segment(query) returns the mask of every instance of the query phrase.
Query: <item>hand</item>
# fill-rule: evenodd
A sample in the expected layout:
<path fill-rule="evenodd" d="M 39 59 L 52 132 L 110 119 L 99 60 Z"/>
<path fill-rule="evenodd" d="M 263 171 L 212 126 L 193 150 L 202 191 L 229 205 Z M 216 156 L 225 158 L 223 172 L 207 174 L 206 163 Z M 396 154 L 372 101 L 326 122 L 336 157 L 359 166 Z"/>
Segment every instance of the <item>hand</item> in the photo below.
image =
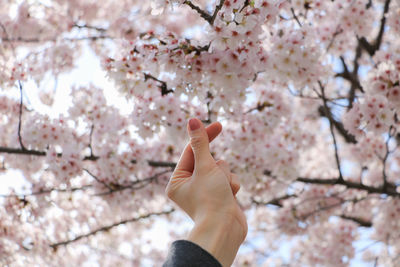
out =
<path fill-rule="evenodd" d="M 190 119 L 188 126 L 188 131 L 191 139 L 190 144 L 185 149 L 169 182 L 166 189 L 166 194 L 194 220 L 195 226 L 188 239 L 201 246 L 209 252 L 220 261 L 223 266 L 230 266 L 235 256 L 240 245 L 245 239 L 247 232 L 247 224 L 246 219 L 236 200 L 235 196 L 240 187 L 236 174 L 230 173 L 229 166 L 225 161 L 215 161 L 212 156 L 209 150 L 209 141 L 211 141 L 221 132 L 222 126 L 218 123 L 211 124 L 206 130 L 199 119 Z"/>

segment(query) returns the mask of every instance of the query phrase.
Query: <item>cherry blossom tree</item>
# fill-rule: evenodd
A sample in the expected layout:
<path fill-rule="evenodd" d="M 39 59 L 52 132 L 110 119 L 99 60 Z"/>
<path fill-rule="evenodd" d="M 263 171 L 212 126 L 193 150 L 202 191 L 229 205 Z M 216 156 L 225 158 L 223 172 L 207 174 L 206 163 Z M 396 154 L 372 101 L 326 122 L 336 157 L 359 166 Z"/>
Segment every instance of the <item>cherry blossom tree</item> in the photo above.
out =
<path fill-rule="evenodd" d="M 70 0 L 38 1 L 0 0 L 0 159 L 2 179 L 13 179 L 11 172 L 17 170 L 23 174 L 27 186 L 22 190 L 12 189 L 0 199 L 0 266 L 80 266 L 98 264 L 102 266 L 122 266 L 161 265 L 167 249 L 152 247 L 145 234 L 159 220 L 169 220 L 171 239 L 184 238 L 175 231 L 182 222 L 182 214 L 166 198 L 164 189 L 186 142 L 186 122 L 191 117 L 201 118 L 205 124 L 220 120 L 224 127 L 222 135 L 210 146 L 216 159 L 225 159 L 240 178 L 242 187 L 237 198 L 247 213 L 250 231 L 245 245 L 248 251 L 237 256 L 235 266 L 348 266 L 357 257 L 376 266 L 400 266 L 400 255 L 400 121 L 397 113 L 400 109 L 400 0 L 157 0 L 147 1 L 125 0 Z M 56 112 L 53 88 L 43 81 L 60 77 L 75 69 L 85 47 L 93 51 L 114 89 L 133 109 L 126 115 L 120 107 L 110 104 L 101 85 L 82 85 L 78 79 L 70 89 L 71 102 L 66 112 Z M 55 110 L 49 114 L 42 112 L 29 102 L 26 92 L 36 90 L 42 104 Z M 290 253 L 286 259 L 273 254 L 284 241 L 288 244 Z M 363 233 L 368 233 L 369 246 L 359 249 L 356 245 Z"/>

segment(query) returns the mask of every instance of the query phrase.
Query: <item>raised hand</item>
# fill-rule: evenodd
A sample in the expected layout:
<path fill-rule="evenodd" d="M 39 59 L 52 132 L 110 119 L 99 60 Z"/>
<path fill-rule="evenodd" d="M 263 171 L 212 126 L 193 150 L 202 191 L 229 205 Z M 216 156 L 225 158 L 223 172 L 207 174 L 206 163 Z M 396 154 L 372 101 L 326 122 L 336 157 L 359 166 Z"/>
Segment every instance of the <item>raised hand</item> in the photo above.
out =
<path fill-rule="evenodd" d="M 221 124 L 217 123 L 212 124 L 206 129 L 199 119 L 192 118 L 188 124 L 188 131 L 190 138 L 190 144 L 186 147 L 168 184 L 166 190 L 167 195 L 193 219 L 195 226 L 188 239 L 198 244 L 215 256 L 224 266 L 229 266 L 232 262 L 240 245 L 244 240 L 247 233 L 247 225 L 245 215 L 237 203 L 235 196 L 240 187 L 238 180 L 236 175 L 230 172 L 228 163 L 224 161 L 215 161 L 210 152 L 209 147 L 209 143 L 220 133 L 222 128 Z"/>

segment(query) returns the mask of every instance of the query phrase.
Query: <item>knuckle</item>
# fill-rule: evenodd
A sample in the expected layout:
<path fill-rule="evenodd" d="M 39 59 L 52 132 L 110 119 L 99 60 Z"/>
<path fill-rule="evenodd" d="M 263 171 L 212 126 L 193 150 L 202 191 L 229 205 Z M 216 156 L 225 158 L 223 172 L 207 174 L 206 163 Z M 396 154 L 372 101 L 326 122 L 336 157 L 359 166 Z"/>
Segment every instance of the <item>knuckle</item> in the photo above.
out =
<path fill-rule="evenodd" d="M 169 183 L 166 188 L 165 191 L 165 193 L 169 199 L 173 200 L 174 194 L 174 193 L 171 187 L 170 183 Z"/>
<path fill-rule="evenodd" d="M 219 165 L 223 165 L 221 166 L 225 165 L 228 165 L 228 163 L 224 160 L 218 160 L 216 163 Z"/>
<path fill-rule="evenodd" d="M 174 196 L 174 194 L 172 190 L 166 190 L 166 194 L 169 199 L 173 200 Z"/>
<path fill-rule="evenodd" d="M 192 137 L 190 143 L 191 141 L 191 145 L 193 149 L 198 149 L 202 147 L 203 145 L 204 147 L 205 142 L 204 138 L 203 138 L 200 136 L 194 136 L 196 137 Z"/>

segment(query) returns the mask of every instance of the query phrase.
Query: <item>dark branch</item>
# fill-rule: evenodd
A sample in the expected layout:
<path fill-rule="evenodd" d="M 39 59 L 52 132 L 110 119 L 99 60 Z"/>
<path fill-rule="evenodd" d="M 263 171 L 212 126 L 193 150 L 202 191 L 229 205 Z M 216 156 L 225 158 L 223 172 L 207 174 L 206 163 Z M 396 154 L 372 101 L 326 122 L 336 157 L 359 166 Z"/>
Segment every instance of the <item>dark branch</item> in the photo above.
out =
<path fill-rule="evenodd" d="M 294 9 L 291 7 L 290 9 L 293 16 L 293 17 L 300 27 L 302 27 L 302 25 L 297 16 L 295 13 Z"/>
<path fill-rule="evenodd" d="M 220 0 L 219 4 L 216 7 L 213 14 L 211 15 L 209 14 L 205 11 L 191 2 L 186 0 L 182 3 L 187 5 L 194 10 L 199 13 L 201 17 L 207 21 L 212 26 L 218 13 L 221 9 L 223 5 L 225 0 Z"/>
<path fill-rule="evenodd" d="M 389 143 L 394 134 L 393 131 L 394 130 L 395 132 L 395 128 L 391 125 L 389 131 L 388 137 L 385 143 L 385 147 L 386 151 L 384 156 L 382 160 L 383 168 L 382 168 L 383 186 L 386 190 L 387 189 L 389 185 L 387 180 L 386 167 L 386 163 L 390 153 L 392 152 L 389 149 Z"/>
<path fill-rule="evenodd" d="M 200 16 L 207 21 L 212 25 L 214 23 L 210 22 L 212 21 L 212 16 L 203 10 L 199 7 L 195 5 L 190 1 L 185 1 L 182 3 L 187 5 L 194 10 L 199 13 Z"/>
<path fill-rule="evenodd" d="M 20 97 L 19 114 L 18 131 L 18 137 L 20 146 L 22 150 L 26 150 L 26 149 L 22 141 L 21 130 L 22 118 L 23 100 L 23 90 L 22 86 L 21 81 L 18 80 L 18 84 L 20 93 Z"/>
<path fill-rule="evenodd" d="M 212 94 L 208 90 L 207 95 L 207 104 L 206 102 L 207 108 L 207 120 L 202 120 L 202 122 L 208 124 L 212 122 L 212 112 L 213 114 L 211 107 L 211 103 L 214 98 Z"/>
<path fill-rule="evenodd" d="M 98 177 L 93 174 L 88 170 L 84 168 L 83 170 L 86 172 L 99 183 L 103 184 L 104 186 L 110 190 L 113 190 L 112 187 L 111 187 L 106 183 L 98 178 Z"/>
<path fill-rule="evenodd" d="M 346 215 L 340 215 L 339 217 L 343 219 L 350 220 L 354 222 L 355 222 L 361 226 L 366 227 L 372 227 L 372 222 L 367 220 L 362 219 L 362 218 L 348 216 Z"/>
<path fill-rule="evenodd" d="M 212 16 L 211 26 L 212 24 L 213 26 L 213 24 L 218 13 L 221 9 L 225 1 L 226 0 L 220 0 L 219 5 L 217 5 Z"/>
<path fill-rule="evenodd" d="M 245 114 L 249 113 L 256 110 L 258 111 L 262 111 L 267 107 L 272 107 L 273 105 L 273 104 L 267 101 L 263 102 L 264 103 L 258 102 L 256 106 L 257 107 L 254 107 L 245 112 Z"/>
<path fill-rule="evenodd" d="M 329 185 L 336 185 L 338 184 L 343 185 L 350 189 L 355 189 L 362 190 L 366 191 L 370 193 L 385 194 L 396 197 L 400 197 L 400 193 L 396 191 L 397 186 L 395 184 L 389 183 L 387 188 L 380 187 L 376 187 L 368 186 L 363 184 L 347 181 L 340 181 L 336 178 L 325 179 L 313 178 L 308 178 L 298 177 L 295 181 L 312 184 Z M 0 147 L 0 153 L 21 154 L 39 156 L 45 156 L 46 152 L 31 150 L 25 150 Z M 173 169 L 176 167 L 176 163 L 172 162 L 158 161 L 148 160 L 147 162 L 149 166 L 156 167 L 167 167 Z M 100 157 L 93 157 L 91 158 L 87 157 L 83 160 L 96 160 Z M 271 172 L 267 170 L 263 174 L 270 176 Z M 131 163 L 136 164 L 138 160 L 131 160 Z"/>
<path fill-rule="evenodd" d="M 279 197 L 275 198 L 265 202 L 266 201 L 258 201 L 253 198 L 251 199 L 253 204 L 260 205 L 272 205 L 280 207 L 284 207 L 283 206 L 281 203 L 282 200 L 285 200 L 293 197 L 297 197 L 298 196 L 294 194 L 292 195 L 286 195 Z"/>
<path fill-rule="evenodd" d="M 46 194 L 48 194 L 52 192 L 68 192 L 83 191 L 87 189 L 92 187 L 92 185 L 84 185 L 80 187 L 64 188 L 66 189 L 57 188 L 53 188 L 41 189 L 41 190 L 25 194 L 6 194 L 0 195 L 0 197 L 5 197 L 3 198 L 12 197 L 25 198 L 31 196 Z"/>
<path fill-rule="evenodd" d="M 340 135 L 344 138 L 347 143 L 351 143 L 356 144 L 357 142 L 356 138 L 345 129 L 342 122 L 338 121 L 334 119 L 330 110 L 327 111 L 322 105 L 318 110 L 321 116 L 328 118 L 328 119 L 333 125 Z"/>
<path fill-rule="evenodd" d="M 372 7 L 372 0 L 368 0 L 368 2 L 366 6 L 366 9 L 368 9 Z"/>
<path fill-rule="evenodd" d="M 348 109 L 352 109 L 353 103 L 355 99 L 355 95 L 356 89 L 358 89 L 362 92 L 364 91 L 362 86 L 359 80 L 358 73 L 359 65 L 358 61 L 362 54 L 362 50 L 360 45 L 358 45 L 356 49 L 356 52 L 355 57 L 353 61 L 353 68 L 352 72 L 350 72 L 344 59 L 343 56 L 339 56 L 342 63 L 343 69 L 342 73 L 338 73 L 334 76 L 336 77 L 340 77 L 350 82 L 351 85 L 348 96 Z"/>
<path fill-rule="evenodd" d="M 15 154 L 29 155 L 36 156 L 46 156 L 46 152 L 42 151 L 33 150 L 27 149 L 16 148 L 0 147 L 0 153 Z"/>
<path fill-rule="evenodd" d="M 46 156 L 46 152 L 44 151 L 31 150 L 29 149 L 23 150 L 19 148 L 0 147 L 0 153 L 15 154 L 27 155 L 36 156 Z M 175 168 L 176 164 L 175 162 L 166 162 L 162 161 L 146 160 L 149 165 L 149 166 L 156 167 L 162 167 Z M 87 156 L 82 160 L 87 161 L 95 161 L 99 159 L 99 157 L 97 156 Z M 133 159 L 135 160 L 131 160 L 132 165 L 133 164 L 137 164 L 137 160 Z M 63 155 L 60 153 L 56 156 L 60 157 Z"/>
<path fill-rule="evenodd" d="M 107 231 L 115 227 L 120 225 L 138 221 L 144 219 L 149 218 L 155 216 L 166 215 L 171 213 L 175 210 L 173 209 L 169 209 L 171 210 L 166 211 L 151 213 L 137 217 L 132 218 L 120 221 L 110 225 L 101 227 L 86 234 L 76 236 L 75 238 L 68 240 L 52 244 L 49 246 L 55 250 L 60 246 L 64 246 L 77 241 L 81 239 L 89 237 L 101 232 Z"/>
<path fill-rule="evenodd" d="M 165 81 L 160 80 L 153 76 L 149 74 L 144 73 L 144 77 L 146 82 L 149 79 L 151 79 L 160 83 L 161 85 L 158 87 L 162 90 L 161 91 L 162 96 L 175 92 L 171 89 L 168 89 L 167 84 Z"/>
<path fill-rule="evenodd" d="M 73 27 L 81 29 L 86 29 L 95 30 L 101 32 L 106 32 L 107 30 L 108 29 L 104 28 L 88 25 L 86 24 L 80 25 L 76 23 L 73 26 Z"/>
<path fill-rule="evenodd" d="M 343 176 L 341 170 L 341 166 L 339 157 L 338 152 L 338 147 L 334 131 L 333 124 L 330 120 L 330 130 L 333 141 L 335 157 L 337 167 L 339 174 L 339 180 L 343 181 Z M 318 83 L 321 90 L 321 94 L 320 96 L 322 99 L 324 107 L 326 114 L 331 114 L 330 108 L 328 106 L 327 101 L 325 95 L 325 89 L 321 82 L 319 80 Z"/>
<path fill-rule="evenodd" d="M 396 197 L 400 197 L 400 193 L 396 191 L 396 185 L 394 184 L 389 183 L 389 184 L 388 188 L 384 188 L 383 186 L 379 187 L 374 187 L 366 185 L 359 183 L 348 181 L 345 180 L 341 181 L 337 178 L 324 179 L 316 178 L 311 178 L 297 177 L 296 181 L 310 184 L 329 185 L 341 185 L 345 186 L 349 189 L 356 189 L 366 191 L 369 193 L 384 194 Z"/>
<path fill-rule="evenodd" d="M 92 143 L 92 137 L 94 130 L 94 123 L 91 127 L 90 133 L 89 136 L 89 142 L 88 146 L 90 151 L 90 156 L 92 157 L 94 156 L 93 152 Z"/>
<path fill-rule="evenodd" d="M 248 6 L 250 5 L 250 0 L 245 0 L 245 1 L 242 7 L 239 11 L 240 14 L 243 10 L 244 9 Z"/>
<path fill-rule="evenodd" d="M 171 172 L 171 170 L 166 170 L 159 173 L 154 174 L 153 176 L 135 181 L 127 185 L 112 184 L 112 183 L 106 187 L 110 190 L 108 191 L 96 194 L 98 196 L 108 195 L 113 193 L 122 191 L 127 189 L 134 190 L 141 189 L 155 181 L 162 175 L 166 173 Z"/>
<path fill-rule="evenodd" d="M 104 186 L 110 190 L 105 192 L 95 194 L 95 196 L 99 196 L 106 195 L 121 191 L 127 189 L 133 190 L 137 190 L 142 188 L 148 185 L 154 181 L 157 181 L 158 177 L 164 174 L 172 171 L 171 169 L 165 170 L 150 177 L 143 179 L 138 180 L 131 183 L 127 185 L 123 185 L 112 183 L 108 184 L 101 180 L 96 176 L 92 173 L 86 169 L 82 169 L 86 172 L 98 182 L 104 185 Z M 64 188 L 44 188 L 34 192 L 23 194 L 0 194 L 0 197 L 6 198 L 9 197 L 16 197 L 24 199 L 29 196 L 33 196 L 37 195 L 48 194 L 52 192 L 61 192 L 65 193 L 79 191 L 83 191 L 93 187 L 93 185 L 87 184 L 89 185 L 84 185 L 80 187 Z"/>
<path fill-rule="evenodd" d="M 327 47 L 327 52 L 329 51 L 333 44 L 337 36 L 343 32 L 343 30 L 338 26 L 333 34 L 331 39 Z"/>
<path fill-rule="evenodd" d="M 379 50 L 383 39 L 384 32 L 386 21 L 386 15 L 389 10 L 389 8 L 391 0 L 386 0 L 384 5 L 383 12 L 380 23 L 380 28 L 378 34 L 375 39 L 373 43 L 374 44 L 371 44 L 367 41 L 365 37 L 363 37 L 359 38 L 359 42 L 362 47 L 363 48 L 364 48 L 371 57 L 375 54 L 375 52 Z"/>
<path fill-rule="evenodd" d="M 372 45 L 367 41 L 365 37 L 358 38 L 358 43 L 356 48 L 355 55 L 353 62 L 353 68 L 352 72 L 349 71 L 343 57 L 340 57 L 344 70 L 340 73 L 336 73 L 335 77 L 341 77 L 345 79 L 350 82 L 351 86 L 348 97 L 348 109 L 352 108 L 355 96 L 356 89 L 360 89 L 361 92 L 365 92 L 364 91 L 360 83 L 358 75 L 359 65 L 358 61 L 362 55 L 362 48 L 372 57 L 380 48 L 383 38 L 384 31 L 386 22 L 386 15 L 389 9 L 390 1 L 392 0 L 386 0 L 384 5 L 383 12 L 381 19 L 380 28 L 377 36 Z M 368 9 L 368 3 L 367 6 Z"/>
<path fill-rule="evenodd" d="M 15 38 L 0 38 L 1 42 L 8 42 L 12 43 L 16 42 L 25 43 L 31 43 L 50 42 L 54 42 L 57 40 L 55 39 L 44 39 L 42 40 L 38 38 L 26 38 L 19 37 Z M 104 35 L 100 35 L 98 36 L 88 36 L 72 38 L 64 38 L 61 40 L 68 41 L 72 41 L 70 42 L 77 41 L 83 41 L 87 40 L 94 41 L 104 39 L 112 39 L 112 37 L 110 36 Z"/>

